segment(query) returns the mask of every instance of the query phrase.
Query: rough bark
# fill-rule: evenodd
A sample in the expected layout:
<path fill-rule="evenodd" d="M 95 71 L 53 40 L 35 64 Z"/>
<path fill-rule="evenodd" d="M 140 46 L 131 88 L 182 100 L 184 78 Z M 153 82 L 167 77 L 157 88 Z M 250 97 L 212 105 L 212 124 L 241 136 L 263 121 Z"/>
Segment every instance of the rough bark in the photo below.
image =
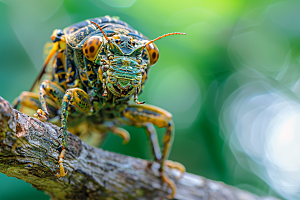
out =
<path fill-rule="evenodd" d="M 50 123 L 44 123 L 34 118 L 28 116 L 16 110 L 12 109 L 8 102 L 0 97 L 0 172 L 23 180 L 29 183 L 34 187 L 45 192 L 50 195 L 52 199 L 153 199 L 164 199 L 170 193 L 170 189 L 162 183 L 158 173 L 158 164 L 154 163 L 149 168 L 149 162 L 144 160 L 114 153 L 90 146 L 71 133 L 68 135 L 69 148 L 66 154 L 64 165 L 69 172 L 67 176 L 62 178 L 58 178 L 54 175 L 59 169 L 57 161 L 59 153 L 57 148 L 62 140 L 58 137 L 60 128 Z M 178 171 L 166 168 L 166 172 L 175 181 L 177 188 L 175 199 L 186 199 L 191 200 L 195 199 L 210 200 L 242 200 L 276 199 L 271 197 L 259 197 L 255 195 L 227 185 L 198 176 L 186 172 L 180 180 L 175 180 L 178 175 Z"/>

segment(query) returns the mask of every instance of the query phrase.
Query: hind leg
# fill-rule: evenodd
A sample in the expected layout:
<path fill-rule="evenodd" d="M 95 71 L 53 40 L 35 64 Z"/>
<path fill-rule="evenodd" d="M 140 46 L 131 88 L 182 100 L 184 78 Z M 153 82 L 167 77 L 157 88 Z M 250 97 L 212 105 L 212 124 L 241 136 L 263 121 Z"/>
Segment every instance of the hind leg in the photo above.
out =
<path fill-rule="evenodd" d="M 174 125 L 172 119 L 172 115 L 168 112 L 160 108 L 154 106 L 148 105 L 130 105 L 123 111 L 123 116 L 128 119 L 130 124 L 137 126 L 144 126 L 149 137 L 152 148 L 155 158 L 160 164 L 160 173 L 163 181 L 168 184 L 168 186 L 172 188 L 172 194 L 167 197 L 169 198 L 173 198 L 176 192 L 176 187 L 174 183 L 164 172 L 164 166 L 166 165 L 172 168 L 176 168 L 181 171 L 182 175 L 185 171 L 184 166 L 179 163 L 173 162 L 167 160 L 170 152 L 173 141 L 174 133 Z M 153 125 L 155 125 L 161 128 L 166 128 L 166 130 L 163 141 L 163 148 L 162 153 L 160 150 L 155 129 Z"/>

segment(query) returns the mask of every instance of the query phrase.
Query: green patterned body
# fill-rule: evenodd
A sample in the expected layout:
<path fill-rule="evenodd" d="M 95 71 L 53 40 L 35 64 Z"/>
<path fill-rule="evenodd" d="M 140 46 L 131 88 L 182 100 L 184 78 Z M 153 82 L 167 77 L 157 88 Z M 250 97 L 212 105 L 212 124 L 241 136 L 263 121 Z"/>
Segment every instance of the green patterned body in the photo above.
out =
<path fill-rule="evenodd" d="M 124 60 L 127 58 L 121 57 L 112 60 L 116 65 L 105 65 L 105 61 L 109 55 L 106 48 L 102 48 L 100 53 L 101 57 L 98 62 L 93 62 L 85 58 L 82 51 L 83 45 L 86 40 L 92 36 L 98 35 L 103 36 L 102 32 L 89 21 L 93 21 L 100 25 L 105 33 L 109 37 L 118 34 L 122 34 L 132 37 L 137 40 L 143 41 L 148 40 L 144 35 L 135 30 L 126 23 L 117 19 L 106 16 L 107 17 L 95 18 L 78 23 L 64 29 L 63 32 L 65 36 L 67 46 L 63 53 L 62 57 L 66 57 L 66 62 L 65 66 L 59 63 L 63 63 L 60 58 L 56 58 L 56 64 L 54 68 L 52 82 L 56 83 L 65 89 L 72 88 L 80 88 L 85 91 L 93 100 L 95 107 L 95 112 L 103 113 L 98 117 L 105 118 L 100 120 L 104 121 L 107 119 L 112 119 L 120 116 L 120 114 L 127 104 L 129 99 L 136 91 L 132 90 L 125 94 L 126 95 L 119 96 L 113 83 L 116 80 L 109 79 L 107 86 L 109 89 L 108 96 L 103 97 L 104 90 L 103 85 L 98 78 L 98 69 L 99 65 L 102 67 L 103 77 L 112 77 L 117 80 L 121 87 L 129 87 L 142 78 L 141 75 L 143 69 L 147 73 L 149 69 L 148 65 L 149 59 L 146 50 L 143 50 L 141 59 L 146 67 L 142 69 L 135 66 L 138 64 L 133 60 L 127 63 L 126 70 L 124 70 Z M 120 49 L 129 56 L 134 49 L 130 49 L 126 47 Z M 62 76 L 54 76 L 58 74 L 65 74 Z M 138 93 L 141 91 L 142 87 L 140 87 Z M 77 112 L 74 108 L 72 112 Z M 111 72 L 110 76 L 107 75 Z"/>
<path fill-rule="evenodd" d="M 131 37 L 140 41 L 147 41 L 147 37 L 135 30 L 126 23 L 117 19 L 106 16 L 104 17 L 91 19 L 71 25 L 63 30 L 63 34 L 66 39 L 66 47 L 58 51 L 53 61 L 48 63 L 47 70 L 51 76 L 46 76 L 40 80 L 46 79 L 60 86 L 65 90 L 72 88 L 79 88 L 86 92 L 93 103 L 93 113 L 97 113 L 96 121 L 104 122 L 109 120 L 114 121 L 122 116 L 121 114 L 128 104 L 129 99 L 136 93 L 141 92 L 144 82 L 140 86 L 136 91 L 131 85 L 142 79 L 142 71 L 147 74 L 150 67 L 147 51 L 143 50 L 142 55 L 140 59 L 145 66 L 143 69 L 139 68 L 138 63 L 134 60 L 129 60 L 124 67 L 123 63 L 127 59 L 118 55 L 117 48 L 114 55 L 116 59 L 112 60 L 110 66 L 106 63 L 108 55 L 107 48 L 102 48 L 100 54 L 101 56 L 96 63 L 85 58 L 82 51 L 83 45 L 86 40 L 93 36 L 103 36 L 102 32 L 89 21 L 93 21 L 100 25 L 105 33 L 108 37 L 119 34 Z M 74 106 L 70 105 L 69 112 L 69 127 L 75 127 L 79 121 L 85 121 L 87 116 Z M 99 65 L 102 69 L 104 78 L 108 78 L 107 84 L 108 92 L 107 96 L 102 96 L 105 90 L 99 78 L 98 69 Z M 59 106 L 64 94 L 56 88 L 51 91 L 52 96 L 48 101 L 55 99 Z M 54 108 L 48 105 L 50 108 L 50 121 L 55 122 L 56 117 L 60 112 L 60 108 Z M 120 87 L 130 87 L 126 94 L 119 96 L 118 89 L 114 83 L 117 80 Z M 133 52 L 134 48 L 129 48 L 125 45 L 121 50 L 128 55 Z M 37 81 L 36 85 L 42 84 Z M 56 85 L 51 86 L 56 87 Z"/>
<path fill-rule="evenodd" d="M 106 133 L 111 132 L 123 138 L 125 143 L 129 141 L 130 134 L 119 126 L 130 125 L 144 128 L 149 138 L 155 160 L 160 163 L 160 173 L 163 179 L 173 190 L 171 198 L 174 196 L 176 188 L 173 182 L 162 171 L 170 151 L 174 135 L 174 126 L 171 114 L 163 109 L 150 105 L 145 105 L 144 102 L 139 102 L 137 96 L 142 90 L 148 75 L 149 69 L 157 62 L 159 53 L 154 41 L 166 36 L 181 33 L 170 33 L 150 41 L 140 33 L 132 28 L 126 23 L 115 18 L 107 16 L 92 19 L 77 23 L 62 30 L 55 30 L 51 37 L 53 44 L 47 43 L 45 48 L 47 56 L 43 69 L 31 91 L 22 93 L 14 102 L 14 107 L 25 113 L 27 108 L 37 110 L 36 116 L 41 120 L 61 125 L 62 137 L 62 149 L 58 161 L 60 172 L 57 176 L 62 177 L 67 175 L 63 165 L 63 159 L 68 147 L 67 136 L 67 130 L 79 136 L 83 139 L 88 139 L 92 137 L 91 141 L 93 145 L 99 145 Z M 154 126 L 166 129 L 163 141 L 163 148 L 161 152 Z M 184 166 L 168 162 L 168 165 L 184 172 Z M 135 104 L 129 102 L 133 97 Z"/>

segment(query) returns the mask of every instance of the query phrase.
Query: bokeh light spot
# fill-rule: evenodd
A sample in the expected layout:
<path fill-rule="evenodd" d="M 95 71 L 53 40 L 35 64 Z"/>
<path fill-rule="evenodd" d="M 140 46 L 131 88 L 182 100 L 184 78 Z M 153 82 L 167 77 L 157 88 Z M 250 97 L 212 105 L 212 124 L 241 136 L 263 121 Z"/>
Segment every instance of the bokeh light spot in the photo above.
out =
<path fill-rule="evenodd" d="M 185 70 L 180 67 L 172 67 L 172 70 L 169 68 L 161 72 L 159 76 L 155 77 L 156 81 L 152 87 L 147 89 L 153 91 L 147 94 L 147 98 L 152 104 L 163 108 L 172 113 L 176 122 L 176 128 L 188 128 L 195 119 L 199 111 L 201 103 L 201 93 L 199 85 L 197 80 Z"/>

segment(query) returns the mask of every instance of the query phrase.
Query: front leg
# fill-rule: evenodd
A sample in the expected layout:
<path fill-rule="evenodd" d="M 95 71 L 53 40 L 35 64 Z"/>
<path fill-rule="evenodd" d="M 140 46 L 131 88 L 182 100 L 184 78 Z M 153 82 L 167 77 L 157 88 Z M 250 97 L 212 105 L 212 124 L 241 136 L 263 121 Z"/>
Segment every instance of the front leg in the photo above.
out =
<path fill-rule="evenodd" d="M 51 100 L 55 102 L 56 105 L 61 105 L 61 104 L 65 91 L 63 88 L 54 82 L 52 82 L 48 80 L 44 80 L 41 84 L 39 88 L 39 99 L 41 104 L 41 108 L 43 109 L 38 109 L 37 112 L 36 116 L 42 121 L 46 121 L 48 119 L 49 115 L 48 104 L 47 106 L 46 96 L 48 96 Z"/>
<path fill-rule="evenodd" d="M 174 183 L 164 172 L 164 166 L 166 165 L 172 168 L 178 168 L 183 174 L 185 171 L 184 165 L 167 160 L 170 152 L 173 141 L 174 135 L 174 125 L 172 119 L 172 115 L 168 112 L 160 108 L 150 105 L 129 105 L 123 112 L 123 116 L 128 119 L 130 124 L 137 126 L 142 126 L 146 128 L 146 131 L 150 139 L 150 141 L 155 158 L 156 161 L 160 162 L 160 173 L 163 181 L 167 183 L 172 189 L 172 194 L 167 197 L 169 198 L 173 198 L 176 192 L 176 187 Z M 160 154 L 159 146 L 155 129 L 153 126 L 154 124 L 160 128 L 166 128 L 166 132 L 164 136 L 163 143 L 163 150 Z"/>
<path fill-rule="evenodd" d="M 58 161 L 60 168 L 60 174 L 55 175 L 58 177 L 62 177 L 66 176 L 67 172 L 65 174 L 64 170 L 63 161 L 66 150 L 68 148 L 67 137 L 67 127 L 68 109 L 69 105 L 71 105 L 75 106 L 82 112 L 89 114 L 91 113 L 91 106 L 89 97 L 87 93 L 81 89 L 77 88 L 72 88 L 74 89 L 68 89 L 64 95 L 62 103 L 61 123 L 62 127 L 61 128 L 63 133 L 62 136 L 62 150 L 59 156 L 59 161 Z"/>
<path fill-rule="evenodd" d="M 39 95 L 35 93 L 31 92 L 28 92 L 24 91 L 14 100 L 13 104 L 13 108 L 16 109 L 17 109 L 22 112 L 28 114 L 28 109 L 36 111 L 37 110 L 41 108 L 41 104 L 39 100 Z M 60 107 L 60 105 L 58 105 L 52 100 L 50 98 L 46 98 L 46 101 L 49 108 L 50 112 L 52 112 L 52 116 L 55 116 L 57 111 Z"/>

